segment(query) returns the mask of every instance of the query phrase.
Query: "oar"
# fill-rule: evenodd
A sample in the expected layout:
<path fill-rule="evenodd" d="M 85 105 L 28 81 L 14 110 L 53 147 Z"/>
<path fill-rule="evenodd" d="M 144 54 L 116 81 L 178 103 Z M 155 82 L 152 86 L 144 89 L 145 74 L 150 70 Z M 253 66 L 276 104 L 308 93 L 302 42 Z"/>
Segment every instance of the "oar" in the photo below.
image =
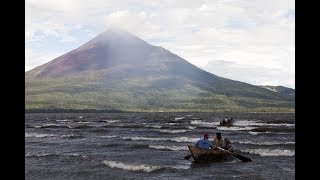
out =
<path fill-rule="evenodd" d="M 192 154 L 188 155 L 183 158 L 187 160 L 192 156 Z"/>
<path fill-rule="evenodd" d="M 226 152 L 233 155 L 235 157 L 244 162 L 251 162 L 252 160 L 251 159 L 238 154 L 233 153 L 229 151 L 219 147 L 217 147 L 218 149 Z"/>

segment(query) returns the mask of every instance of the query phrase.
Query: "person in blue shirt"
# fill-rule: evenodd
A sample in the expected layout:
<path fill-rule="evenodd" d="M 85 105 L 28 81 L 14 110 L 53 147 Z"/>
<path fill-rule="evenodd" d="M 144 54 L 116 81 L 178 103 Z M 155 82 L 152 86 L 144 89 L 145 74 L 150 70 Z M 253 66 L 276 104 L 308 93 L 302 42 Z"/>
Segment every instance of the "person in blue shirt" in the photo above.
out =
<path fill-rule="evenodd" d="M 205 135 L 204 133 L 204 138 L 203 138 L 199 140 L 195 143 L 195 146 L 201 149 L 211 149 L 209 148 L 213 147 L 211 142 L 208 140 L 209 136 L 207 133 Z"/>
<path fill-rule="evenodd" d="M 209 139 L 209 135 L 206 133 L 205 135 L 204 133 L 204 138 L 201 139 L 196 142 L 195 145 L 197 148 L 205 149 L 209 149 L 213 147 L 212 143 L 207 139 Z M 188 155 L 183 158 L 186 159 L 186 160 L 190 158 L 192 155 L 192 154 Z"/>

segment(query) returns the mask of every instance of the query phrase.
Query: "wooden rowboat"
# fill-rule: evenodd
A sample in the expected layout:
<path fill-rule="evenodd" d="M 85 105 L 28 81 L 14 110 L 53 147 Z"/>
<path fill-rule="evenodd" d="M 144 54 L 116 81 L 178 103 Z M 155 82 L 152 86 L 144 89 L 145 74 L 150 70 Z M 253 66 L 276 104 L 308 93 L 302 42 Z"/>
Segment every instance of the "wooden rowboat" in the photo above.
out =
<path fill-rule="evenodd" d="M 230 127 L 233 126 L 233 123 L 227 123 L 223 124 L 219 124 L 218 126 Z"/>
<path fill-rule="evenodd" d="M 198 148 L 194 146 L 188 146 L 189 150 L 190 151 L 195 162 L 195 163 L 204 162 L 210 162 L 226 160 L 230 158 L 231 158 L 232 155 L 231 154 L 224 151 L 219 150 L 203 149 Z"/>

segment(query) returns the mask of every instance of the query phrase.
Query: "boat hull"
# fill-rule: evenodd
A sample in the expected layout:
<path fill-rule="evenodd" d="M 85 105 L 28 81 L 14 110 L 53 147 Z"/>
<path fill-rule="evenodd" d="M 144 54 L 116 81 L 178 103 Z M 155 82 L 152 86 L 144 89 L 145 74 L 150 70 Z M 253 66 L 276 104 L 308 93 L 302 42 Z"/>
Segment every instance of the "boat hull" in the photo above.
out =
<path fill-rule="evenodd" d="M 233 126 L 233 123 L 229 123 L 225 124 L 219 124 L 218 126 L 230 127 Z"/>
<path fill-rule="evenodd" d="M 189 150 L 190 151 L 195 162 L 195 163 L 204 162 L 210 162 L 221 161 L 230 159 L 232 155 L 226 152 L 220 150 L 202 149 L 198 148 L 194 146 L 188 146 Z"/>

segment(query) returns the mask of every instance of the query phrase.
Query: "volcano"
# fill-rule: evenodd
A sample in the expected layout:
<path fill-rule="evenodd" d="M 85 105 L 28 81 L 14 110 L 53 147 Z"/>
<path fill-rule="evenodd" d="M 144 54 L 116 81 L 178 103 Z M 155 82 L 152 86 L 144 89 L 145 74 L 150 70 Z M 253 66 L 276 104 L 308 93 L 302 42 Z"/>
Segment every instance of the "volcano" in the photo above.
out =
<path fill-rule="evenodd" d="M 290 96 L 283 93 L 279 93 L 257 86 L 220 77 L 196 67 L 184 59 L 164 48 L 152 45 L 126 31 L 119 29 L 109 29 L 83 45 L 47 63 L 37 67 L 25 73 L 26 86 L 25 95 L 26 110 L 70 109 L 75 110 L 93 109 L 98 110 L 114 110 L 139 112 L 148 111 L 199 111 L 203 112 L 216 111 L 292 111 L 294 107 L 294 96 Z"/>

